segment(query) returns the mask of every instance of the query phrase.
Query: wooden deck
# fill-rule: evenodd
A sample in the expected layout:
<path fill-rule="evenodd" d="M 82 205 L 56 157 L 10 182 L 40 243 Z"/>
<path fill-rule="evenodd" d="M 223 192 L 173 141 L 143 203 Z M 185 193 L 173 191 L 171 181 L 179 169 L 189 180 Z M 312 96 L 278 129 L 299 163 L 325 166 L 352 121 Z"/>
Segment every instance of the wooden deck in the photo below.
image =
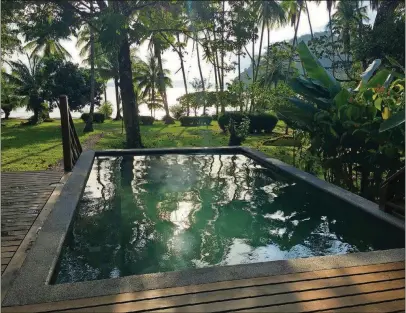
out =
<path fill-rule="evenodd" d="M 1 312 L 56 312 L 60 311 L 79 312 L 138 312 L 142 311 L 157 312 L 227 312 L 231 311 L 252 312 L 313 312 L 317 311 L 330 312 L 403 312 L 405 305 L 405 278 L 404 262 L 392 263 L 344 268 L 302 273 L 214 283 L 114 295 L 17 307 L 3 307 Z"/>
<path fill-rule="evenodd" d="M 144 311 L 155 312 L 225 312 L 233 311 L 248 312 L 398 312 L 405 312 L 405 262 L 390 263 L 351 267 L 240 280 L 236 280 L 205 284 L 96 297 L 14 307 L 2 307 L 2 312 L 136 312 Z M 1 173 L 2 219 L 2 278 L 12 282 L 13 275 L 8 275 L 13 267 L 21 266 L 26 254 L 28 236 L 32 242 L 47 215 L 52 208 L 50 197 L 57 197 L 56 187 L 63 176 L 63 172 L 37 172 Z"/>
<path fill-rule="evenodd" d="M 59 183 L 64 173 L 59 171 L 36 171 L 34 172 L 5 172 L 1 173 L 1 273 L 3 274 L 31 228 L 56 186 L 55 184 Z"/>

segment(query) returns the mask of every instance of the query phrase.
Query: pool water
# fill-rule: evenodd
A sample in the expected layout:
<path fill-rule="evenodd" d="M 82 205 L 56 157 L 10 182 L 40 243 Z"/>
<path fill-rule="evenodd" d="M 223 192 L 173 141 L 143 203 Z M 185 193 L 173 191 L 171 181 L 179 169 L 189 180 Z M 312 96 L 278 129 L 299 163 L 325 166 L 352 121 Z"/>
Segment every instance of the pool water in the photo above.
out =
<path fill-rule="evenodd" d="M 305 183 L 282 176 L 242 155 L 155 155 L 146 156 L 96 157 L 75 219 L 63 247 L 60 259 L 54 274 L 53 283 L 73 282 L 197 268 L 350 253 L 404 247 L 404 232 L 336 198 L 318 190 Z"/>

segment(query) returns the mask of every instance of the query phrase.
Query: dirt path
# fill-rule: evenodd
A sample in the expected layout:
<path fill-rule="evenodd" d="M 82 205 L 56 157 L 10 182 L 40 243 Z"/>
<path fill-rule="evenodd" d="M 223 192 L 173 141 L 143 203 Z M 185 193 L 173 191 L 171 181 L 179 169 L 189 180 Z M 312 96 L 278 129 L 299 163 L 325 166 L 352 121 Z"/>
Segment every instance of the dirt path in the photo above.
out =
<path fill-rule="evenodd" d="M 82 150 L 85 151 L 93 149 L 100 139 L 103 138 L 104 134 L 105 133 L 98 133 L 100 134 L 96 134 L 90 135 L 82 144 L 81 142 L 82 148 Z M 57 162 L 58 163 L 48 167 L 48 170 L 55 170 L 59 171 L 63 170 L 63 159 L 61 159 Z"/>

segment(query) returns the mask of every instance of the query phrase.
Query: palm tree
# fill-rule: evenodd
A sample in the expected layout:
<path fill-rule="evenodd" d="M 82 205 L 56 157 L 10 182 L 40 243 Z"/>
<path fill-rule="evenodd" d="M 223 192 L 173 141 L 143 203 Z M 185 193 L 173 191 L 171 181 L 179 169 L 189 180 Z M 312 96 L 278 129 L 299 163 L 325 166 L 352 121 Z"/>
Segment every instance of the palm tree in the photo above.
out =
<path fill-rule="evenodd" d="M 97 70 L 102 78 L 107 79 L 113 78 L 115 87 L 116 105 L 117 112 L 116 115 L 115 120 L 121 120 L 122 118 L 121 113 L 119 87 L 119 79 L 118 64 L 118 60 L 115 52 L 105 55 L 97 60 L 96 65 Z"/>
<path fill-rule="evenodd" d="M 93 28 L 90 27 L 90 57 L 91 77 L 90 98 L 90 106 L 89 117 L 87 121 L 83 131 L 86 132 L 92 132 L 93 130 L 93 121 L 94 105 L 95 83 L 95 66 L 94 68 L 95 62 L 95 41 Z M 90 13 L 93 14 L 93 1 L 90 1 Z"/>
<path fill-rule="evenodd" d="M 329 24 L 330 32 L 331 42 L 332 48 L 334 45 L 334 37 L 332 23 L 332 11 L 333 5 L 334 7 L 337 1 L 338 0 L 328 0 L 324 1 L 326 4 L 327 9 L 329 16 Z M 334 48 L 331 50 L 333 51 L 332 66 L 332 73 L 334 77 L 335 71 L 335 61 Z M 314 2 L 318 5 L 322 2 L 321 0 L 317 0 Z"/>
<path fill-rule="evenodd" d="M 357 8 L 357 1 L 340 1 L 337 6 L 337 11 L 333 14 L 332 19 L 332 29 L 339 33 L 344 46 L 344 52 L 349 55 L 351 39 L 351 34 L 359 27 L 359 23 L 363 21 L 367 21 L 368 17 L 366 13 L 366 6 Z"/>
<path fill-rule="evenodd" d="M 158 98 L 157 90 L 160 90 L 159 86 L 160 82 L 160 71 L 158 61 L 154 54 L 150 53 L 148 57 L 146 62 L 140 59 L 136 59 L 136 62 L 133 63 L 134 79 L 134 85 L 138 86 L 138 89 L 142 90 L 142 98 L 148 98 L 149 103 L 156 103 Z M 163 79 L 165 87 L 172 87 L 172 83 L 169 77 L 169 70 L 163 68 L 164 77 Z M 162 95 L 161 95 L 161 99 L 163 102 Z M 161 61 L 164 62 L 164 60 Z"/>
<path fill-rule="evenodd" d="M 259 0 L 254 3 L 255 10 L 257 11 L 258 20 L 262 25 L 259 50 L 257 65 L 258 64 L 256 68 L 254 81 L 256 82 L 260 66 L 259 65 L 261 61 L 261 57 L 263 38 L 265 27 L 266 27 L 268 31 L 267 36 L 268 48 L 270 44 L 270 32 L 271 28 L 277 25 L 282 25 L 286 23 L 286 17 L 285 12 L 281 6 L 278 1 L 274 0 L 266 1 L 268 0 Z"/>
<path fill-rule="evenodd" d="M 20 60 L 16 62 L 14 61 L 9 62 L 12 72 L 9 74 L 4 72 L 2 73 L 4 77 L 13 87 L 13 91 L 14 95 L 23 98 L 23 103 L 27 103 L 27 111 L 34 111 L 32 122 L 34 124 L 39 123 L 42 112 L 42 104 L 45 100 L 44 90 L 42 88 L 45 82 L 45 76 L 43 72 L 43 63 L 42 58 L 37 55 L 27 56 L 29 65 L 28 66 Z"/>
<path fill-rule="evenodd" d="M 184 38 L 186 39 L 184 43 L 181 43 L 179 35 L 179 33 L 177 33 L 177 39 L 178 47 L 177 52 L 180 59 L 181 68 L 182 72 L 183 79 L 185 91 L 186 96 L 188 94 L 187 83 L 187 81 L 184 66 L 183 59 L 182 46 L 187 44 L 187 37 Z M 187 102 L 187 115 L 188 117 L 190 113 L 189 110 L 189 105 Z"/>
<path fill-rule="evenodd" d="M 197 32 L 195 32 L 196 50 L 198 66 L 201 83 L 203 94 L 205 94 L 205 90 L 206 90 L 205 86 L 205 82 L 204 80 L 202 71 L 201 66 L 199 48 L 198 36 Z M 206 113 L 206 103 L 204 100 L 203 107 L 203 115 L 207 114 Z"/>
<path fill-rule="evenodd" d="M 292 49 L 292 55 L 289 62 L 287 76 L 286 78 L 289 78 L 290 69 L 294 54 L 293 51 L 294 51 L 297 39 L 297 34 L 300 21 L 301 14 L 303 9 L 303 0 L 298 0 L 294 1 L 288 1 L 282 2 L 282 6 L 285 11 L 287 15 L 287 18 L 290 22 L 291 26 L 295 27 L 295 31 L 293 40 Z"/>
<path fill-rule="evenodd" d="M 28 51 L 31 51 L 31 56 L 41 54 L 45 57 L 53 56 L 57 56 L 65 59 L 69 59 L 72 57 L 67 50 L 62 46 L 60 42 L 59 43 L 60 38 L 53 38 L 47 35 L 43 37 L 38 37 L 31 41 L 26 44 L 23 48 Z M 68 38 L 63 38 L 66 40 L 71 40 Z"/>
<path fill-rule="evenodd" d="M 150 51 L 153 53 L 156 58 L 158 65 L 158 90 L 162 97 L 164 106 L 165 114 L 165 124 L 174 123 L 173 119 L 170 116 L 169 107 L 167 99 L 165 77 L 165 72 L 163 68 L 162 54 L 165 49 L 169 46 L 163 42 L 163 40 L 156 35 L 152 35 L 150 39 L 149 46 Z"/>
<path fill-rule="evenodd" d="M 99 72 L 101 77 L 106 80 L 113 79 L 115 88 L 116 108 L 116 115 L 115 120 L 120 120 L 122 119 L 120 103 L 121 103 L 120 95 L 119 90 L 119 80 L 118 55 L 118 51 L 115 49 L 111 49 L 108 51 L 104 51 L 97 39 L 95 39 L 94 47 L 95 53 L 95 64 L 97 72 Z M 83 63 L 90 66 L 90 50 L 91 46 L 90 37 L 90 27 L 85 24 L 79 32 L 76 47 L 80 49 L 79 55 L 83 58 Z M 106 99 L 106 93 L 105 96 Z"/>
<path fill-rule="evenodd" d="M 309 26 L 311 35 L 311 39 L 314 39 L 314 36 L 311 22 L 310 13 L 308 8 L 308 4 L 306 0 L 304 0 L 304 7 L 305 7 L 308 19 Z"/>
<path fill-rule="evenodd" d="M 24 97 L 23 97 L 16 95 L 15 88 L 10 82 L 8 78 L 4 74 L 6 73 L 4 69 L 2 69 L 1 86 L 1 108 L 3 111 L 5 115 L 5 119 L 8 119 L 12 110 L 13 110 L 24 105 Z"/>

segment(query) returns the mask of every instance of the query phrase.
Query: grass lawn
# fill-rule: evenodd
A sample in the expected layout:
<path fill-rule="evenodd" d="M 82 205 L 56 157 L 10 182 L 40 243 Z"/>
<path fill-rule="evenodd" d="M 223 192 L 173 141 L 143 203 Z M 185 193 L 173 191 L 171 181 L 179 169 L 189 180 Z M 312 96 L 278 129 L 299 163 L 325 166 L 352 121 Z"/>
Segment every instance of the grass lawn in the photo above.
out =
<path fill-rule="evenodd" d="M 21 171 L 44 170 L 57 164 L 62 158 L 62 146 L 60 124 L 59 120 L 49 123 L 43 123 L 37 126 L 19 126 L 22 120 L 13 119 L 9 120 L 2 120 L 1 135 L 1 171 Z M 223 134 L 217 123 L 213 121 L 212 126 L 188 127 L 181 127 L 179 123 L 172 125 L 165 125 L 161 122 L 156 122 L 151 126 L 141 126 L 143 145 L 148 148 L 167 147 L 182 147 L 227 146 L 228 142 L 228 135 Z M 83 134 L 84 123 L 80 120 L 75 120 L 75 126 L 82 144 L 91 136 L 102 134 L 102 138 L 96 143 L 93 149 L 105 149 L 124 148 L 125 134 L 121 134 L 121 121 L 108 120 L 101 124 L 94 124 L 95 132 Z M 280 121 L 274 130 L 275 134 L 265 135 L 252 135 L 247 138 L 244 145 L 260 150 L 272 157 L 279 159 L 287 163 L 292 163 L 292 147 L 286 146 L 264 146 L 263 142 L 279 136 L 284 133 L 284 124 Z"/>

